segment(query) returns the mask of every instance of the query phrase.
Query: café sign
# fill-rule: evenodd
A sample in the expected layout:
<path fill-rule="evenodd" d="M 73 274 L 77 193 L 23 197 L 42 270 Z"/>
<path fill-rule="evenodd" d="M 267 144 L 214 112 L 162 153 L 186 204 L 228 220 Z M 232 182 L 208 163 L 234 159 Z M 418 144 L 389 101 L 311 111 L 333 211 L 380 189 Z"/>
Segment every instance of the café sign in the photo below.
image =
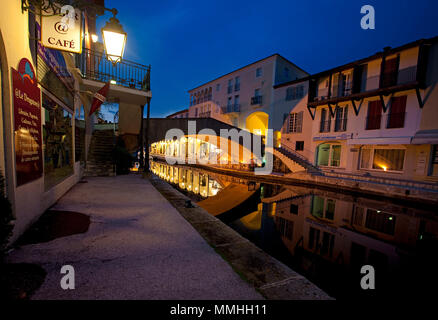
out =
<path fill-rule="evenodd" d="M 41 42 L 44 47 L 75 53 L 81 53 L 82 49 L 82 26 L 81 11 L 72 7 L 71 5 L 67 5 L 61 6 L 60 4 L 56 4 L 52 7 L 51 5 L 44 13 L 41 17 Z"/>
<path fill-rule="evenodd" d="M 41 126 L 41 100 L 40 91 L 32 64 L 27 58 L 22 58 L 19 63 L 17 71 L 11 67 L 12 78 L 14 117 L 14 129 L 16 166 L 17 186 L 19 186 L 39 178 L 43 175 L 42 143 Z"/>

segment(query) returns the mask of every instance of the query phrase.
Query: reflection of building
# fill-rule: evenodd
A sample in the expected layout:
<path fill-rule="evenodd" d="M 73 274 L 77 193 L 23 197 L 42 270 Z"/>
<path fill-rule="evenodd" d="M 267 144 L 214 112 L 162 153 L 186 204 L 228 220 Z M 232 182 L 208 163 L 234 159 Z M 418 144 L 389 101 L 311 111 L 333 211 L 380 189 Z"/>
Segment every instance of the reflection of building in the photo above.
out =
<path fill-rule="evenodd" d="M 435 181 L 437 177 L 438 133 L 437 122 L 430 119 L 437 119 L 436 107 L 438 90 L 436 86 L 438 79 L 438 51 L 437 38 L 421 40 L 396 48 L 388 48 L 372 56 L 316 74 L 301 80 L 296 80 L 276 86 L 276 102 L 286 104 L 297 101 L 290 109 L 289 115 L 283 126 L 282 144 L 303 155 L 324 170 L 345 173 L 369 174 L 391 178 L 412 179 L 427 181 Z"/>
<path fill-rule="evenodd" d="M 355 198 L 331 192 L 315 191 L 310 195 L 308 190 L 294 187 L 285 191 L 281 194 L 273 197 L 264 199 L 264 202 L 275 208 L 274 218 L 284 243 L 295 256 L 302 255 L 303 249 L 307 254 L 302 256 L 301 269 L 311 268 L 311 263 L 317 261 L 310 255 L 315 255 L 327 262 L 334 264 L 343 269 L 351 269 L 368 263 L 379 267 L 386 272 L 401 266 L 401 261 L 406 261 L 424 237 L 433 237 L 438 238 L 438 220 L 423 211 L 363 198 Z"/>
<path fill-rule="evenodd" d="M 204 198 L 216 195 L 222 188 L 221 184 L 214 179 L 209 175 L 198 170 L 194 170 L 182 167 L 172 166 L 163 163 L 155 162 L 151 162 L 151 171 L 162 179 L 171 183 L 177 186 L 182 190 L 186 190 L 196 195 L 200 195 Z"/>

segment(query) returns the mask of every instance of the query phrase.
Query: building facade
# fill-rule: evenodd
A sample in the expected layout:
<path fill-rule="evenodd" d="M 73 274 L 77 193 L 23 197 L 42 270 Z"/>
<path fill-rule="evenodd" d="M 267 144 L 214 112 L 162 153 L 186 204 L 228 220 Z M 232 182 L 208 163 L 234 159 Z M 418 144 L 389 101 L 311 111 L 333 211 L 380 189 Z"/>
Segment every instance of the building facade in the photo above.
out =
<path fill-rule="evenodd" d="M 256 134 L 265 135 L 268 128 L 276 131 L 277 139 L 281 130 L 283 113 L 275 107 L 273 85 L 305 77 L 307 73 L 280 55 L 275 54 L 241 68 L 190 90 L 189 118 L 210 117 Z"/>
<path fill-rule="evenodd" d="M 113 77 L 111 62 L 106 59 L 102 44 L 92 39 L 96 32 L 95 22 L 98 15 L 104 15 L 104 1 L 91 0 L 84 4 L 79 15 L 75 16 L 81 27 L 81 53 L 71 53 L 42 46 L 41 8 L 27 7 L 28 3 L 17 0 L 3 2 L 0 15 L 0 169 L 6 183 L 5 193 L 11 205 L 15 219 L 11 242 L 15 241 L 19 236 L 64 194 L 82 178 L 87 164 L 87 155 L 93 133 L 95 118 L 94 114 L 88 116 L 93 98 L 93 94 L 103 87 L 105 82 L 112 80 L 107 98 L 112 102 L 120 103 L 120 127 L 131 134 L 133 125 L 138 136 L 141 122 L 140 109 L 151 97 L 149 83 L 145 75 L 148 69 L 136 64 L 138 74 L 142 74 L 142 78 L 125 78 L 121 75 Z"/>
<path fill-rule="evenodd" d="M 305 156 L 316 165 L 326 171 L 353 174 L 381 176 L 390 178 L 429 181 L 437 181 L 437 136 L 438 122 L 431 119 L 437 119 L 438 91 L 435 84 L 438 80 L 437 65 L 437 37 L 410 43 L 394 49 L 388 48 L 372 56 L 329 70 L 313 75 L 300 81 L 296 81 L 276 86 L 276 96 L 287 101 L 287 90 L 293 97 L 299 92 L 297 99 L 301 99 L 291 110 L 284 123 L 281 144 Z"/>

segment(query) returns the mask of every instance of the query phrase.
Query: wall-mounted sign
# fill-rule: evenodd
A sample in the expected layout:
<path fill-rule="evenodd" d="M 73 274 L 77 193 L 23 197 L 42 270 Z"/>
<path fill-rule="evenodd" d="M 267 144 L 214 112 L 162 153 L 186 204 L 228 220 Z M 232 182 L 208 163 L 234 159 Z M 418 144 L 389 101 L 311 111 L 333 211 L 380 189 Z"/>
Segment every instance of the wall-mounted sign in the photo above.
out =
<path fill-rule="evenodd" d="M 43 46 L 54 49 L 77 53 L 81 53 L 82 49 L 82 26 L 81 11 L 72 7 L 73 6 L 67 5 L 63 6 L 59 4 L 55 4 L 55 9 L 51 8 L 45 11 L 41 18 L 41 42 Z"/>
<path fill-rule="evenodd" d="M 41 123 L 41 101 L 40 90 L 37 85 L 37 81 L 33 66 L 28 59 L 24 58 L 19 62 L 18 71 L 11 67 L 12 78 L 14 117 L 15 150 L 16 160 L 17 187 L 36 179 L 42 176 L 43 171 L 42 150 Z"/>

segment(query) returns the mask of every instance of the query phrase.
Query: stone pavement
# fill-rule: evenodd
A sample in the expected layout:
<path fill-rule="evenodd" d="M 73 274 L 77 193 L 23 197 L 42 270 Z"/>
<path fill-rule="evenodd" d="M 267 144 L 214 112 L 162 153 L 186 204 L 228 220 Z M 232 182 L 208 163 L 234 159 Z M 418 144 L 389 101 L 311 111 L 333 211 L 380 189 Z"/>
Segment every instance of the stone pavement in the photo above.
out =
<path fill-rule="evenodd" d="M 26 262 L 41 265 L 47 272 L 46 281 L 34 295 L 32 299 L 259 299 L 263 298 L 256 290 L 236 274 L 228 263 L 222 259 L 164 197 L 145 179 L 141 179 L 139 175 L 128 175 L 115 177 L 87 178 L 88 183 L 81 183 L 72 188 L 52 209 L 78 212 L 90 215 L 91 219 L 89 230 L 85 233 L 56 239 L 49 242 L 22 246 L 11 253 L 8 258 L 9 262 Z M 72 290 L 64 290 L 60 287 L 61 267 L 68 264 L 75 268 L 76 280 L 76 288 Z"/>

